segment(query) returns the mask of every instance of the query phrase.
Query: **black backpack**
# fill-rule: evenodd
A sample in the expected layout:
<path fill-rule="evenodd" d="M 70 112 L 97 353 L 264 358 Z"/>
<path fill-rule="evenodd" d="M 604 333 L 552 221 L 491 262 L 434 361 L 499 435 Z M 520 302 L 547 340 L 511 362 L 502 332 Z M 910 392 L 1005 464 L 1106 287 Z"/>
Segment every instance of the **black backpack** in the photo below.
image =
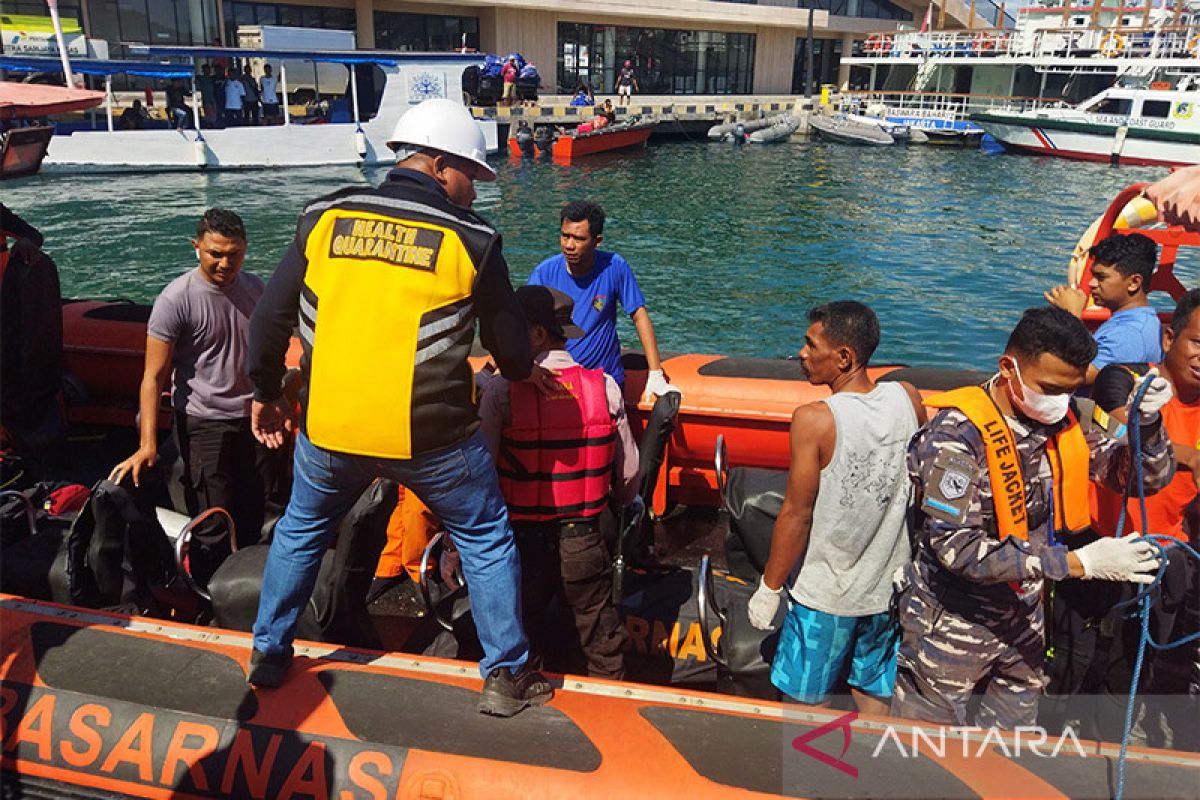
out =
<path fill-rule="evenodd" d="M 61 546 L 50 575 L 51 599 L 57 602 L 93 608 L 121 609 L 133 613 L 153 612 L 157 605 L 151 589 L 167 585 L 175 576 L 173 552 L 170 541 L 158 521 L 153 503 L 145 492 L 129 489 L 107 480 L 100 480 L 92 489 L 90 498 L 74 521 Z"/>

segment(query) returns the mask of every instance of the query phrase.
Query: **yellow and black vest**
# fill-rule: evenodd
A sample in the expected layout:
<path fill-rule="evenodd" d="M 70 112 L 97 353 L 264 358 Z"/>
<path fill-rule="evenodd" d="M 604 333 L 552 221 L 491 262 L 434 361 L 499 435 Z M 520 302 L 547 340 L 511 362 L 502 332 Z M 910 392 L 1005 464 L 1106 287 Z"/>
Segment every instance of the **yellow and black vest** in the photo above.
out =
<path fill-rule="evenodd" d="M 324 449 L 383 458 L 404 459 L 460 442 L 477 429 L 473 375 L 467 360 L 475 333 L 474 289 L 478 273 L 499 238 L 494 229 L 479 217 L 415 183 L 391 182 L 377 190 L 347 189 L 311 204 L 302 216 L 297 239 L 307 263 L 299 304 L 299 333 L 304 345 L 305 392 L 302 400 L 306 436 Z"/>

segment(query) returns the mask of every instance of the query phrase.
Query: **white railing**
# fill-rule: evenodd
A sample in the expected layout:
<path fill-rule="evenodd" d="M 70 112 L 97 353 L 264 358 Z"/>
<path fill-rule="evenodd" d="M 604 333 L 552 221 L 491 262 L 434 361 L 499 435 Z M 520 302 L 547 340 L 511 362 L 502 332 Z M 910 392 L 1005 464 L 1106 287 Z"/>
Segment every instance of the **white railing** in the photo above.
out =
<path fill-rule="evenodd" d="M 939 56 L 986 58 L 1000 56 L 1143 58 L 1195 58 L 1200 67 L 1200 24 L 1174 27 L 1048 28 L 1035 30 L 1015 31 L 1002 29 L 880 33 L 869 36 L 856 51 L 856 55 L 880 58 Z"/>
<path fill-rule="evenodd" d="M 889 113 L 931 119 L 962 120 L 972 113 L 988 111 L 1007 111 L 1012 112 L 1064 106 L 1065 102 L 1056 98 L 1046 98 L 955 93 L 890 91 L 846 91 L 840 95 L 843 108 L 854 108 L 867 111 L 871 106 L 883 105 Z"/>

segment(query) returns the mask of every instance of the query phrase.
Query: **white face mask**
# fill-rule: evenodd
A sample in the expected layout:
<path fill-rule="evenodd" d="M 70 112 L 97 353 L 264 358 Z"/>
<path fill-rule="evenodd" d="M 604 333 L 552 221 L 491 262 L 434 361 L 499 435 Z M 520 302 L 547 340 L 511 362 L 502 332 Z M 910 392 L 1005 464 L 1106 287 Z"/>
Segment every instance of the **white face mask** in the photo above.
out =
<path fill-rule="evenodd" d="M 1070 394 L 1047 395 L 1035 392 L 1026 385 L 1021 377 L 1019 369 L 1014 359 L 1013 363 L 1017 378 L 1021 386 L 1024 399 L 1018 398 L 1010 388 L 1009 395 L 1014 405 L 1026 416 L 1042 424 L 1051 425 L 1058 423 L 1066 416 L 1069 406 Z"/>

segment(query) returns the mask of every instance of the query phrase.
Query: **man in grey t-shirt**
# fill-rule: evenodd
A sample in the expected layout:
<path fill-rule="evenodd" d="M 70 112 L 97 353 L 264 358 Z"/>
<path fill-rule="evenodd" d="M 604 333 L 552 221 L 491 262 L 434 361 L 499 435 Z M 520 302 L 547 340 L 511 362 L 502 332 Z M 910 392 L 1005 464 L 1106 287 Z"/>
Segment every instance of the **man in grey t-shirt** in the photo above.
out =
<path fill-rule="evenodd" d="M 749 620 L 757 629 L 770 629 L 784 595 L 791 596 L 772 666 L 772 683 L 790 697 L 805 704 L 827 705 L 832 690 L 845 679 L 860 711 L 886 715 L 895 680 L 899 628 L 888 612 L 892 597 L 892 573 L 910 557 L 905 522 L 910 487 L 905 460 L 907 443 L 926 418 L 917 389 L 904 382 L 875 383 L 868 374 L 868 362 L 880 339 L 879 321 L 867 305 L 843 300 L 812 309 L 800 359 L 811 384 L 830 387 L 832 396 L 797 408 L 791 421 L 791 460 L 785 499 L 774 528 L 770 552 L 759 586 L 748 605 Z"/>
<path fill-rule="evenodd" d="M 260 445 L 250 432 L 249 418 L 253 388 L 246 371 L 249 319 L 265 287 L 261 278 L 241 271 L 247 244 L 243 222 L 233 211 L 212 208 L 201 217 L 193 243 L 200 265 L 169 283 L 155 301 L 148 324 L 145 368 L 140 393 L 140 449 L 114 468 L 110 479 L 118 482 L 128 473 L 139 486 L 144 471 L 158 461 L 157 420 L 160 394 L 171 375 L 175 434 L 184 467 L 191 515 L 212 507 L 223 507 L 233 515 L 239 546 L 259 541 L 268 494 L 274 494 L 281 473 L 278 454 Z M 215 568 L 224 551 L 205 552 L 222 537 L 220 525 L 197 532 L 197 559 Z"/>

